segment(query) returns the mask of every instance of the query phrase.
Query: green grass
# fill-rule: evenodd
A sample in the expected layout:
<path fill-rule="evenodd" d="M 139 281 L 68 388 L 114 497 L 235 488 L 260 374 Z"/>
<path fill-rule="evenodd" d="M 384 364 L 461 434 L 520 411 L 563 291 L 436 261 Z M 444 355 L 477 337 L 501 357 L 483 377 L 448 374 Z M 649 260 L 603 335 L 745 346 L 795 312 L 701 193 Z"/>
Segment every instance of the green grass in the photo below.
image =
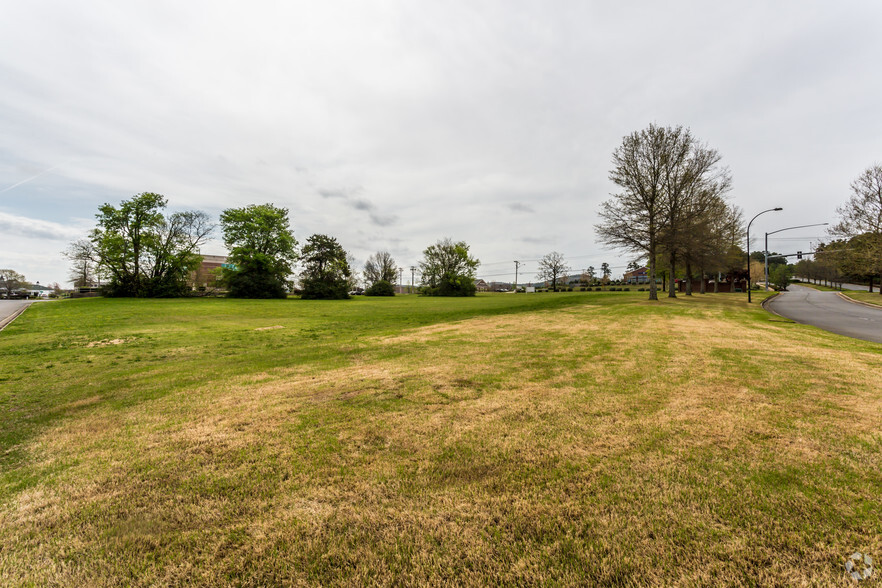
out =
<path fill-rule="evenodd" d="M 844 582 L 844 557 L 857 550 L 882 559 L 882 384 L 882 346 L 833 335 L 770 315 L 738 294 L 700 295 L 650 303 L 635 291 L 479 296 L 468 300 L 406 297 L 326 302 L 214 300 L 82 300 L 35 304 L 0 336 L 0 585 L 275 585 L 279 584 L 824 585 Z"/>
<path fill-rule="evenodd" d="M 872 293 L 865 291 L 846 291 L 842 293 L 848 297 L 859 301 L 876 305 L 882 305 L 882 296 L 877 289 Z"/>
<path fill-rule="evenodd" d="M 837 292 L 842 291 L 840 288 L 836 287 L 827 286 L 822 284 L 818 284 L 806 282 L 799 282 L 795 285 L 803 286 L 815 289 L 821 291 L 833 291 Z"/>

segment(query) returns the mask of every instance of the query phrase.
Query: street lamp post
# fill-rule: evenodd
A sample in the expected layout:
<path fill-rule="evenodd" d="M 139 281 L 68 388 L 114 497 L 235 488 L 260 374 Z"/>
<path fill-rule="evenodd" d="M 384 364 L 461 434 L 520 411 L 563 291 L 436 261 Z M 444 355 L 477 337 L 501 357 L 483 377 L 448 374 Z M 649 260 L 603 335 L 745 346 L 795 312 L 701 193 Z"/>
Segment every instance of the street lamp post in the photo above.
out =
<path fill-rule="evenodd" d="M 768 291 L 768 282 L 769 278 L 768 269 L 768 260 L 769 256 L 768 243 L 768 236 L 777 233 L 789 230 L 795 229 L 829 225 L 829 223 L 816 223 L 818 224 L 813 224 L 790 227 L 785 228 L 770 232 L 765 233 L 765 257 L 764 278 L 765 290 Z"/>
<path fill-rule="evenodd" d="M 761 212 L 754 216 L 748 224 L 746 232 L 747 240 L 747 268 L 748 278 L 747 282 L 748 298 L 748 302 L 752 303 L 751 292 L 750 260 L 750 254 L 749 245 L 750 241 L 749 236 L 749 230 L 752 223 L 757 217 L 765 213 L 775 211 L 779 211 L 784 210 L 780 207 L 775 207 L 777 208 L 768 209 Z"/>

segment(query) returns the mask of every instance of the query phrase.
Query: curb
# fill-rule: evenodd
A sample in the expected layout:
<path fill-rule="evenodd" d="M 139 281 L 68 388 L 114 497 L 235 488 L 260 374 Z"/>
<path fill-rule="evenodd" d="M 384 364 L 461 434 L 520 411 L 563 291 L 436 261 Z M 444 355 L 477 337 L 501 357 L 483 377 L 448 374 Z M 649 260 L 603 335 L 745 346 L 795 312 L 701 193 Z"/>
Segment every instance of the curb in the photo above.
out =
<path fill-rule="evenodd" d="M 880 310 L 882 310 L 882 305 L 879 305 L 857 300 L 849 297 L 845 294 L 840 292 L 836 292 L 837 296 L 850 303 L 856 304 Z M 882 298 L 882 296 L 879 297 Z"/>
<path fill-rule="evenodd" d="M 11 315 L 0 321 L 0 332 L 4 329 L 26 310 L 31 306 L 29 302 Z"/>
<path fill-rule="evenodd" d="M 772 309 L 767 306 L 769 302 L 773 300 L 781 294 L 781 292 L 774 292 L 772 295 L 762 301 L 761 305 L 764 310 L 775 316 L 785 319 L 794 323 L 797 323 L 790 318 L 776 312 Z"/>

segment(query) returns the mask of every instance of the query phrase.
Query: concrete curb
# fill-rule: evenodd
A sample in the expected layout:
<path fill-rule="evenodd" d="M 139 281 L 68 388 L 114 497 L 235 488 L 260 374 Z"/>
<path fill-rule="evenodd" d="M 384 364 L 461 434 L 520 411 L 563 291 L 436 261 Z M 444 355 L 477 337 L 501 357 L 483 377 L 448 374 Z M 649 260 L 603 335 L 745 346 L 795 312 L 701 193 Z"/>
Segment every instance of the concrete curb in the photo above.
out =
<path fill-rule="evenodd" d="M 790 318 L 785 316 L 778 313 L 768 306 L 768 302 L 769 303 L 781 294 L 781 292 L 775 292 L 761 303 L 762 308 L 766 311 L 773 315 L 790 322 L 794 324 L 800 324 Z"/>
<path fill-rule="evenodd" d="M 773 294 L 762 301 L 761 305 L 763 309 L 770 313 L 783 318 L 786 318 L 776 312 L 768 307 L 767 304 L 781 294 L 778 292 L 774 292 Z M 792 320 L 791 318 L 787 320 Z"/>
<path fill-rule="evenodd" d="M 18 310 L 11 315 L 0 321 L 0 332 L 4 329 L 26 310 L 30 307 L 30 302 Z"/>
<path fill-rule="evenodd" d="M 850 303 L 861 305 L 867 307 L 874 308 L 882 311 L 882 305 L 879 305 L 857 300 L 852 298 L 841 292 L 836 292 L 837 296 Z M 882 298 L 882 296 L 879 297 Z"/>

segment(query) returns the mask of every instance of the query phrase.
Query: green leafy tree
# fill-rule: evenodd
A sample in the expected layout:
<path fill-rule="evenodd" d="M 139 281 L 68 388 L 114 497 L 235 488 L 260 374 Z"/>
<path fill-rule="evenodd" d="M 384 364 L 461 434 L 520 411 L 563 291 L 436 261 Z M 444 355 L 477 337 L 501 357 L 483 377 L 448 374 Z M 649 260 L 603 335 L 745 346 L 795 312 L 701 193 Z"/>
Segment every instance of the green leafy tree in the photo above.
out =
<path fill-rule="evenodd" d="M 231 297 L 246 298 L 286 298 L 289 278 L 298 259 L 297 242 L 290 228 L 287 209 L 268 203 L 224 210 L 220 218 L 224 242 L 230 253 L 228 259 L 234 267 L 224 268 L 222 279 L 226 283 Z"/>
<path fill-rule="evenodd" d="M 786 290 L 793 276 L 793 267 L 786 264 L 778 264 L 769 270 L 769 278 L 771 283 L 778 288 L 782 290 Z"/>
<path fill-rule="evenodd" d="M 162 213 L 168 203 L 163 195 L 152 193 L 142 193 L 122 202 L 118 208 L 107 203 L 99 207 L 98 226 L 89 234 L 93 247 L 92 253 L 99 271 L 109 276 L 109 283 L 105 288 L 105 294 L 111 296 L 162 297 L 183 295 L 188 291 L 187 278 L 197 268 L 202 259 L 198 251 L 214 229 L 206 214 L 200 211 L 178 212 L 167 217 Z M 84 249 L 72 243 L 71 251 L 78 249 L 83 253 Z"/>
<path fill-rule="evenodd" d="M 335 238 L 319 234 L 314 234 L 308 238 L 302 252 L 303 272 L 301 273 L 302 299 L 349 299 L 349 280 L 351 273 L 346 252 Z"/>
<path fill-rule="evenodd" d="M 603 278 L 604 283 L 608 283 L 610 280 L 611 272 L 611 268 L 607 262 L 603 262 L 601 265 L 602 280 Z"/>
<path fill-rule="evenodd" d="M 439 296 L 474 296 L 476 291 L 475 280 L 476 271 L 480 262 L 469 254 L 469 247 L 464 241 L 454 242 L 448 237 L 426 248 L 423 253 L 423 258 L 420 262 L 422 292 L 426 295 Z"/>

